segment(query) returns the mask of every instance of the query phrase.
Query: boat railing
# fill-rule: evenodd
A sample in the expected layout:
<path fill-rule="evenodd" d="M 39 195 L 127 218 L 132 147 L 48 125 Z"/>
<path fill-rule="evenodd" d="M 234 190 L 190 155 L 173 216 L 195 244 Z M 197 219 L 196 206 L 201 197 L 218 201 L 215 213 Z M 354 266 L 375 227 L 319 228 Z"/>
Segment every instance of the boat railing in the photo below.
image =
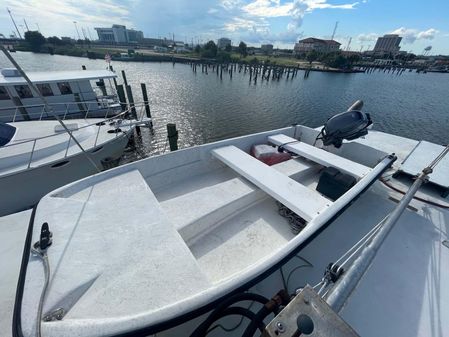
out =
<path fill-rule="evenodd" d="M 98 117 L 99 111 L 105 111 L 104 116 L 107 117 L 120 109 L 120 102 L 113 97 L 98 97 L 102 99 L 87 101 L 71 102 L 59 103 L 48 103 L 49 107 L 63 120 L 71 118 L 81 118 Z M 16 122 L 22 116 L 22 120 L 27 120 L 27 118 L 32 120 L 55 119 L 46 109 L 45 104 L 41 103 L 39 104 L 33 104 L 16 106 L 4 107 L 0 107 L 0 118 L 7 121 Z M 4 113 L 14 110 L 13 114 Z M 24 111 L 27 117 L 21 115 Z"/>
<path fill-rule="evenodd" d="M 95 119 L 95 121 L 75 128 L 71 128 L 70 130 L 74 136 L 81 130 L 93 127 L 96 127 L 95 139 L 92 148 L 97 147 L 100 133 L 103 127 L 109 127 L 113 126 L 117 129 L 125 123 L 128 125 L 140 125 L 147 124 L 152 119 L 146 118 L 145 109 L 145 102 L 134 103 L 134 106 L 130 107 L 116 115 L 108 117 Z M 36 159 L 36 153 L 39 149 L 38 143 L 51 138 L 55 139 L 57 137 L 67 137 L 67 144 L 65 147 L 64 154 L 60 159 L 66 158 L 68 156 L 71 145 L 75 145 L 70 135 L 67 131 L 63 130 L 59 133 L 51 134 L 44 136 L 12 143 L 0 147 L 0 154 L 7 149 L 16 148 L 20 146 L 29 146 L 30 151 L 26 166 L 28 170 Z M 115 132 L 115 137 L 118 137 L 122 134 L 119 132 Z M 28 151 L 17 151 L 18 154 L 23 153 L 28 153 Z M 8 156 L 3 157 L 7 158 Z"/>

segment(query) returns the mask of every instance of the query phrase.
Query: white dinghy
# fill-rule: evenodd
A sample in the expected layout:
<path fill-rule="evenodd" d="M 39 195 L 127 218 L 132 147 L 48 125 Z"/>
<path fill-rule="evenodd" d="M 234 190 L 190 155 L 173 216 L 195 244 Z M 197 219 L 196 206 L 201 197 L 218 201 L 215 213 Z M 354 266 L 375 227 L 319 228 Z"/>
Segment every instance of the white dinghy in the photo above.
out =
<path fill-rule="evenodd" d="M 58 189 L 45 196 L 34 209 L 27 238 L 16 300 L 13 331 L 18 336 L 83 336 L 146 335 L 167 329 L 208 311 L 221 300 L 238 291 L 252 287 L 315 240 L 324 229 L 333 227 L 338 216 L 352 211 L 354 202 L 395 162 L 396 157 L 389 153 L 358 142 L 341 143 L 342 139 L 328 131 L 324 134 L 304 126 L 291 127 L 212 143 L 142 160 L 89 177 Z M 291 154 L 291 158 L 270 166 L 250 155 L 253 144 L 270 144 Z M 365 134 L 368 123 L 358 129 L 352 128 L 345 133 L 350 140 Z M 354 123 L 365 118 L 359 111 L 348 112 Z M 362 217 L 370 217 L 357 209 L 355 221 Z M 181 332 L 172 335 L 190 335 L 191 327 Z M 348 241 L 356 241 L 349 230 Z M 322 146 L 321 137 L 325 143 L 337 145 Z"/>

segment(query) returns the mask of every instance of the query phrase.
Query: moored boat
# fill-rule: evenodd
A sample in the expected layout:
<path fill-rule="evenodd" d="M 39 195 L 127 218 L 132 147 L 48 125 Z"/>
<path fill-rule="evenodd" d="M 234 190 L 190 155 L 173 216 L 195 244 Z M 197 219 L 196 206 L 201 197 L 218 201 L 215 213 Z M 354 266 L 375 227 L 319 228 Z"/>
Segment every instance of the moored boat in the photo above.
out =
<path fill-rule="evenodd" d="M 13 331 L 19 336 L 93 336 L 130 335 L 187 336 L 224 335 L 223 329 L 211 325 L 222 317 L 231 336 L 240 336 L 249 328 L 228 317 L 239 314 L 255 321 L 254 313 L 248 313 L 248 307 L 262 305 L 281 288 L 289 295 L 308 283 L 320 282 L 326 265 L 341 255 L 368 233 L 395 207 L 396 193 L 413 182 L 407 174 L 397 176 L 403 162 L 414 150 L 419 142 L 375 131 L 366 134 L 365 115 L 352 111 L 328 122 L 322 132 L 299 125 L 212 143 L 142 160 L 92 176 L 58 189 L 45 196 L 34 211 L 27 238 L 17 293 Z M 393 286 L 397 279 L 402 281 L 403 289 L 416 289 L 416 280 L 405 280 L 381 263 L 375 266 L 384 278 L 390 277 L 394 282 L 381 285 L 392 299 L 375 302 L 369 291 L 379 293 L 375 287 L 379 274 L 369 275 L 367 284 L 374 288 L 365 293 L 355 292 L 354 303 L 368 311 L 365 315 L 349 304 L 344 317 L 363 335 L 378 335 L 373 326 L 390 314 L 396 319 L 387 326 L 395 332 L 404 331 L 404 335 L 423 335 L 434 328 L 434 314 L 420 306 L 407 308 L 419 320 L 412 329 L 397 308 L 397 298 L 404 294 Z M 408 241 L 422 231 L 427 231 L 426 238 L 437 248 L 423 251 L 395 237 L 394 246 L 404 265 L 413 266 L 415 258 L 424 263 L 431 256 L 440 259 L 432 264 L 434 268 L 449 258 L 449 253 L 438 247 L 448 236 L 443 230 L 447 225 L 448 205 L 441 193 L 441 187 L 429 182 L 420 192 L 412 207 L 416 210 L 403 223 L 412 223 Z M 448 312 L 447 301 L 449 295 L 438 282 L 436 286 L 442 297 L 423 295 L 442 318 Z M 447 272 L 413 268 L 422 281 L 417 287 L 425 287 L 421 277 L 448 278 Z M 257 156 L 269 153 L 271 166 L 249 154 Z M 258 328 L 273 311 L 269 311 L 258 321 Z M 269 151 L 254 144 L 270 145 L 275 151 Z M 245 307 L 231 306 L 241 300 Z M 280 300 L 277 306 L 286 304 Z"/>
<path fill-rule="evenodd" d="M 67 133 L 59 121 L 30 121 L 10 123 L 0 123 L 0 184 L 2 191 L 10 191 L 0 195 L 0 216 L 23 210 L 34 206 L 40 198 L 50 191 L 58 187 L 110 167 L 121 155 L 131 136 L 135 126 L 136 121 L 124 119 L 125 112 L 115 117 L 104 119 L 74 119 L 63 122 L 71 134 Z"/>
<path fill-rule="evenodd" d="M 81 70 L 74 71 L 29 72 L 28 77 L 46 100 L 48 105 L 52 107 L 53 113 L 63 118 L 102 118 L 107 114 L 111 116 L 120 112 L 120 105 L 112 82 L 117 76 L 114 72 L 107 70 Z M 1 70 L 0 81 L 0 122 L 14 122 L 28 120 L 54 119 L 54 116 L 48 114 L 41 99 L 32 89 L 16 68 L 6 68 Z"/>

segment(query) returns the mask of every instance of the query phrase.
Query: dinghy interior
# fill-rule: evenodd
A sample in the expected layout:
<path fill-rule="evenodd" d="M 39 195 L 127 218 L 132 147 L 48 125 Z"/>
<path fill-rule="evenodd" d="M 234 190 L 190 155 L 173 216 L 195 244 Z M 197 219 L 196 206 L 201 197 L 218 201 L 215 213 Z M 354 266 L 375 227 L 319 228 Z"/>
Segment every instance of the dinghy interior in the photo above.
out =
<path fill-rule="evenodd" d="M 273 284 L 273 273 L 290 260 L 307 247 L 313 246 L 317 257 L 312 263 L 321 262 L 320 250 L 341 253 L 375 225 L 395 204 L 388 200 L 387 187 L 376 181 L 383 175 L 393 173 L 397 166 L 391 139 L 384 148 L 374 146 L 365 139 L 324 146 L 322 136 L 333 134 L 298 125 L 198 146 L 142 160 L 89 177 L 55 190 L 43 198 L 33 212 L 26 244 L 16 300 L 13 331 L 19 336 L 77 336 L 148 335 L 190 320 L 187 330 L 173 330 L 172 335 L 189 335 L 201 321 L 191 319 L 206 312 L 231 295 L 251 287 L 264 287 L 260 281 L 267 277 Z M 294 283 L 299 286 L 311 280 L 296 276 L 283 282 L 288 294 L 294 292 Z M 321 278 L 322 268 L 313 268 L 312 281 Z M 390 135 L 374 132 L 373 140 Z M 359 136 L 367 133 L 363 127 L 358 130 Z M 316 240 L 330 231 L 325 240 Z"/>

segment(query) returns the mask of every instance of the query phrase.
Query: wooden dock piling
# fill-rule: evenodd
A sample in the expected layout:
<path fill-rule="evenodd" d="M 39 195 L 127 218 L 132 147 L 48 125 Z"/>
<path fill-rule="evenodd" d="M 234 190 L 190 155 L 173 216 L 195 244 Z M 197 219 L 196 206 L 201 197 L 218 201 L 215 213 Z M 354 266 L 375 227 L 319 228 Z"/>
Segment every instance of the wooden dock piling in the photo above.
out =
<path fill-rule="evenodd" d="M 125 72 L 123 69 L 122 71 L 121 71 L 125 87 L 129 86 L 128 85 L 128 84 Z"/>
<path fill-rule="evenodd" d="M 149 118 L 151 118 L 151 114 L 149 102 L 147 92 L 146 85 L 145 83 L 141 83 L 142 96 L 143 98 L 145 108 L 146 116 Z M 152 120 L 150 123 L 150 127 L 154 126 L 153 125 Z"/>
<path fill-rule="evenodd" d="M 123 85 L 117 85 L 117 92 L 119 99 L 121 107 L 122 112 L 126 110 L 127 108 L 127 103 L 124 89 Z"/>
<path fill-rule="evenodd" d="M 132 89 L 130 85 L 126 85 L 126 91 L 128 99 L 129 104 L 131 111 L 132 118 L 137 119 L 137 113 L 135 107 L 132 91 Z"/>
<path fill-rule="evenodd" d="M 173 151 L 178 150 L 178 132 L 176 128 L 176 124 L 172 123 L 168 123 L 167 126 L 167 132 L 170 149 L 170 151 Z"/>

